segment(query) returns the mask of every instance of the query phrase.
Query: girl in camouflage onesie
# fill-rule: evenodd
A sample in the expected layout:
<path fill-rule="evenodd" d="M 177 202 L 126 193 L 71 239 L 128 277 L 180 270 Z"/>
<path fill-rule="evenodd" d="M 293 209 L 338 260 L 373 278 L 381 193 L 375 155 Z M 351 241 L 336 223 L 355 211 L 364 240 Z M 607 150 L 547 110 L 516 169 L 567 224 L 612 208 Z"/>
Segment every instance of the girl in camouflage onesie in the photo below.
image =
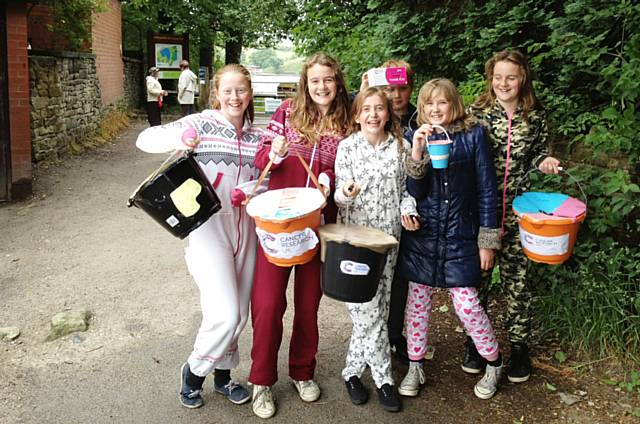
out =
<path fill-rule="evenodd" d="M 527 275 L 527 257 L 521 252 L 517 219 L 510 209 L 518 185 L 524 178 L 529 170 L 536 167 L 545 174 L 558 173 L 560 162 L 555 158 L 548 156 L 547 125 L 545 114 L 534 93 L 530 68 L 523 54 L 514 50 L 505 50 L 495 54 L 485 65 L 487 91 L 479 97 L 470 108 L 470 112 L 486 129 L 493 151 L 498 187 L 498 213 L 502 238 L 502 249 L 497 252 L 496 263 L 500 264 L 500 276 L 506 290 L 508 333 L 512 346 L 506 377 L 512 382 L 528 381 L 531 370 L 527 342 L 530 333 L 531 283 Z M 468 337 L 462 369 L 469 373 L 480 373 L 486 362 L 476 351 L 474 345 Z M 485 272 L 483 288 L 487 290 L 492 272 Z"/>

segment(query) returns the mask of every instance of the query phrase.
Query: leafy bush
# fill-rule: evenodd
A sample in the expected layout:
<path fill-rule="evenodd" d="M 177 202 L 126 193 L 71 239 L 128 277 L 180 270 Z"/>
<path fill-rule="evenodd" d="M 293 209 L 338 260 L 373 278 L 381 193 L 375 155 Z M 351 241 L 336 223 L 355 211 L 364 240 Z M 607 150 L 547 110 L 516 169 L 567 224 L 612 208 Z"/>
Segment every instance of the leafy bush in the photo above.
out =
<path fill-rule="evenodd" d="M 582 166 L 569 171 L 571 177 L 567 179 L 561 175 L 539 178 L 534 184 L 534 189 L 548 191 L 560 191 L 578 198 L 584 197 L 579 187 L 587 194 L 588 211 L 571 258 L 562 266 L 532 265 L 533 281 L 538 281 L 536 305 L 538 315 L 542 320 L 542 332 L 570 343 L 579 349 L 600 357 L 613 354 L 640 362 L 640 255 L 638 244 L 640 224 L 640 186 L 630 182 L 628 173 L 622 170 L 604 172 L 598 167 Z"/>

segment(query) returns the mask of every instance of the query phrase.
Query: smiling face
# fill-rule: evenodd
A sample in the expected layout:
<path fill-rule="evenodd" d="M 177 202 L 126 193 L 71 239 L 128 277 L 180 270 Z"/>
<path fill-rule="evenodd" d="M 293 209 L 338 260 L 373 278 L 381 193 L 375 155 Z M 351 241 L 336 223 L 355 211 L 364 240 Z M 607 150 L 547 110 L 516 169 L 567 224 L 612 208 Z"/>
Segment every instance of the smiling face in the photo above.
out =
<path fill-rule="evenodd" d="M 220 105 L 220 109 L 224 117 L 237 127 L 242 127 L 244 120 L 244 114 L 252 98 L 252 92 L 251 87 L 245 76 L 238 72 L 226 72 L 221 76 L 218 87 L 217 94 Z"/>
<path fill-rule="evenodd" d="M 519 66 L 513 62 L 507 61 L 499 61 L 494 64 L 492 83 L 492 88 L 499 102 L 504 106 L 518 106 L 520 90 L 523 82 L 523 75 Z"/>
<path fill-rule="evenodd" d="M 324 115 L 328 111 L 333 101 L 336 97 L 337 89 L 335 74 L 331 67 L 318 64 L 315 64 L 307 69 L 307 78 L 308 92 L 312 100 Z"/>
<path fill-rule="evenodd" d="M 452 106 L 450 101 L 444 96 L 440 90 L 435 90 L 430 98 L 426 100 L 422 106 L 424 115 L 428 123 L 440 125 L 446 127 L 451 122 L 452 114 Z"/>
<path fill-rule="evenodd" d="M 384 89 L 385 94 L 391 98 L 393 104 L 393 108 L 396 113 L 400 116 L 406 115 L 410 101 L 412 89 L 411 85 L 392 85 L 390 86 L 386 86 Z"/>
<path fill-rule="evenodd" d="M 389 111 L 387 107 L 387 100 L 378 95 L 371 95 L 365 99 L 356 120 L 360 125 L 361 131 L 367 140 L 372 141 L 379 141 L 385 136 L 385 126 L 390 118 Z"/>

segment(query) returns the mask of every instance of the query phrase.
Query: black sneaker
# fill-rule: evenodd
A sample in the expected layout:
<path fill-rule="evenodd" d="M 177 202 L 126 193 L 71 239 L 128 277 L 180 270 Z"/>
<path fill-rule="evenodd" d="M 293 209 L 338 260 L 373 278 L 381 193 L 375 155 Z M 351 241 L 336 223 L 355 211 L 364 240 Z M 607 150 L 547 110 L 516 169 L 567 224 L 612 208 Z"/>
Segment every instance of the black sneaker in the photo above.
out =
<path fill-rule="evenodd" d="M 347 389 L 351 400 L 353 404 L 358 405 L 365 404 L 368 400 L 368 394 L 360 379 L 356 376 L 352 376 L 345 383 Z"/>
<path fill-rule="evenodd" d="M 530 377 L 532 367 L 528 352 L 528 347 L 526 343 L 512 343 L 511 354 L 507 370 L 507 377 L 510 382 L 519 383 L 527 381 Z"/>
<path fill-rule="evenodd" d="M 377 389 L 379 401 L 383 409 L 389 412 L 397 412 L 401 410 L 401 402 L 399 398 L 396 393 L 394 386 L 387 383 L 381 386 L 381 388 Z"/>
<path fill-rule="evenodd" d="M 410 361 L 408 357 L 407 350 L 407 340 L 403 335 L 398 337 L 390 338 L 390 343 L 391 351 L 401 362 L 408 365 Z"/>
<path fill-rule="evenodd" d="M 461 367 L 464 372 L 471 374 L 478 374 L 482 372 L 485 368 L 487 363 L 486 359 L 479 354 L 471 337 L 467 336 L 467 339 L 465 343 L 465 351 L 463 361 Z"/>
<path fill-rule="evenodd" d="M 204 403 L 201 395 L 202 391 L 202 384 L 204 381 L 204 377 L 200 377 L 195 375 L 190 371 L 188 363 L 183 363 L 181 370 L 181 378 L 180 401 L 183 406 L 191 409 L 201 407 Z"/>

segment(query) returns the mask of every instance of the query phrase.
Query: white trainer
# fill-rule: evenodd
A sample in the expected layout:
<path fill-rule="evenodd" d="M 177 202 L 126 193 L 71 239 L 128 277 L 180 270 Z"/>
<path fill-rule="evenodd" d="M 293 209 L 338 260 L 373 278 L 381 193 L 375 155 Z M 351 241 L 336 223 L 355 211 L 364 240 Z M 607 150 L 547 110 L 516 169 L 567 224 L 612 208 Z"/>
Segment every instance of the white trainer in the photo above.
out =
<path fill-rule="evenodd" d="M 400 395 L 413 397 L 418 395 L 421 387 L 426 381 L 425 375 L 421 363 L 411 361 L 408 371 L 398 388 L 398 392 Z"/>
<path fill-rule="evenodd" d="M 319 398 L 321 394 L 321 390 L 317 384 L 314 380 L 300 381 L 292 380 L 294 385 L 296 388 L 301 399 L 306 402 L 315 402 Z"/>
<path fill-rule="evenodd" d="M 271 390 L 270 386 L 253 385 L 252 408 L 255 415 L 263 419 L 268 419 L 275 415 L 276 411 L 275 400 Z"/>
<path fill-rule="evenodd" d="M 487 364 L 483 378 L 475 385 L 474 390 L 475 395 L 479 398 L 484 399 L 488 399 L 492 398 L 495 394 L 497 390 L 499 380 L 502 373 L 503 365 L 495 367 Z"/>

